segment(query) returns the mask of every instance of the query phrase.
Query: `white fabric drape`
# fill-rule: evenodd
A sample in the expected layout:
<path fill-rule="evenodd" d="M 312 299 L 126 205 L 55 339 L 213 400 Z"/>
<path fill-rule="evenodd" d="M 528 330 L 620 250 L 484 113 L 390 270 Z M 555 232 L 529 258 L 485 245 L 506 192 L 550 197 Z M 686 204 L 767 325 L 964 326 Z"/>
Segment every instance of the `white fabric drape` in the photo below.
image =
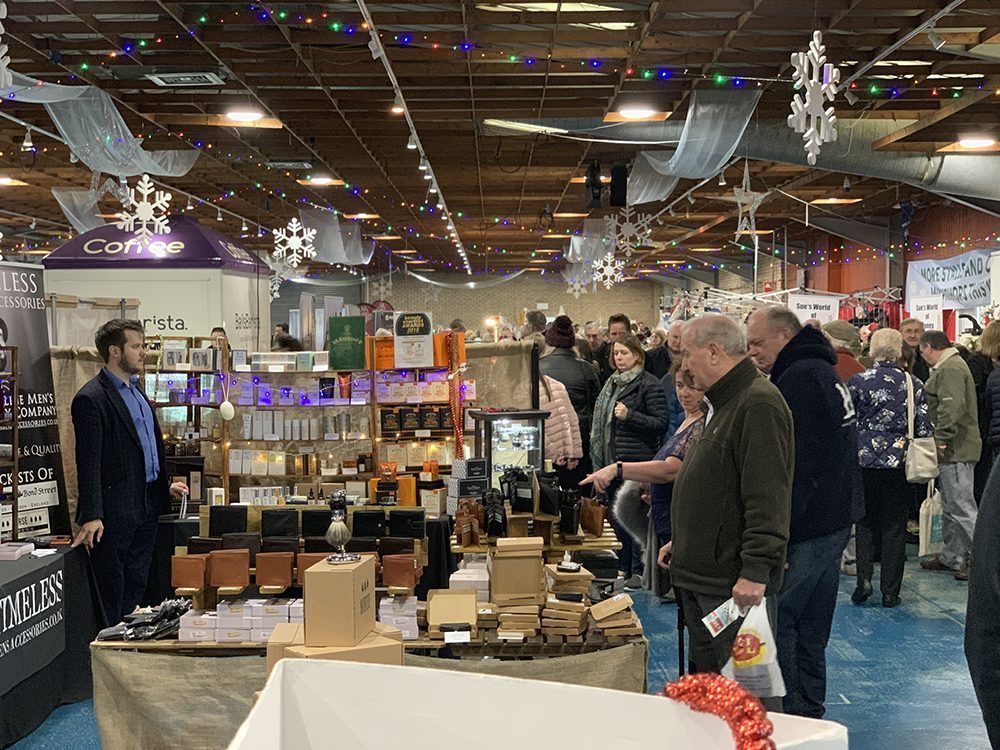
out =
<path fill-rule="evenodd" d="M 334 212 L 317 209 L 300 209 L 300 220 L 307 229 L 316 229 L 316 235 L 313 244 L 317 254 L 314 261 L 326 263 L 355 266 L 368 264 L 374 253 L 375 242 L 363 240 L 358 223 L 341 224 Z"/>
<path fill-rule="evenodd" d="M 106 221 L 96 215 L 98 209 L 97 204 L 93 202 L 89 190 L 66 188 L 52 188 L 51 193 L 60 206 L 64 214 L 76 231 L 81 234 L 104 225 Z"/>
<path fill-rule="evenodd" d="M 166 150 L 151 152 L 142 150 L 143 138 L 135 138 L 108 94 L 94 86 L 64 86 L 45 82 L 12 72 L 13 84 L 12 88 L 0 90 L 0 96 L 23 102 L 43 104 L 60 135 L 75 155 L 95 173 L 104 173 L 125 177 L 136 176 L 146 173 L 159 176 L 178 177 L 188 173 L 201 153 L 197 150 Z"/>
<path fill-rule="evenodd" d="M 571 237 L 565 255 L 566 259 L 572 263 L 581 262 L 589 264 L 603 256 L 614 249 L 615 245 L 608 235 L 607 224 L 604 218 L 584 219 L 582 233 Z"/>
<path fill-rule="evenodd" d="M 488 280 L 464 282 L 448 282 L 440 281 L 426 277 L 412 271 L 407 270 L 407 276 L 429 285 L 445 289 L 483 289 L 492 288 L 504 284 L 517 278 L 526 272 L 526 269 L 522 269 L 508 276 L 500 277 L 495 277 Z"/>
<path fill-rule="evenodd" d="M 733 155 L 760 98 L 762 92 L 758 89 L 744 90 L 696 90 L 693 94 L 678 147 L 673 151 L 644 151 L 639 153 L 628 180 L 628 205 L 634 205 L 663 200 L 671 194 L 680 178 L 699 179 L 707 177 L 721 170 Z"/>

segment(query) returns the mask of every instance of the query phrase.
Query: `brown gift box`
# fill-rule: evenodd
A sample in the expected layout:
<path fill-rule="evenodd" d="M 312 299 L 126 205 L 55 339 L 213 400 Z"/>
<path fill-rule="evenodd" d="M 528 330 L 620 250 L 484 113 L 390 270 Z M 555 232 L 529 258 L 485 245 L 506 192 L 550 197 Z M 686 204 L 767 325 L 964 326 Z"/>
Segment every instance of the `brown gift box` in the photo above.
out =
<path fill-rule="evenodd" d="M 286 587 L 291 586 L 295 554 L 291 552 L 273 552 L 265 553 L 257 553 L 256 562 L 256 585 L 261 586 L 271 586 Z"/>
<path fill-rule="evenodd" d="M 287 658 L 325 659 L 403 666 L 403 642 L 370 631 L 364 635 L 357 644 L 346 646 L 312 647 L 300 645 L 285 646 L 284 653 Z"/>
<path fill-rule="evenodd" d="M 355 646 L 373 629 L 375 621 L 375 590 L 376 562 L 374 556 L 363 556 L 358 562 L 335 564 L 322 561 L 306 570 L 304 596 L 305 643 L 307 647 Z"/>
<path fill-rule="evenodd" d="M 217 550 L 209 553 L 208 568 L 209 585 L 217 587 L 245 587 L 249 585 L 250 550 L 246 549 L 232 549 L 228 550 Z"/>
<path fill-rule="evenodd" d="M 396 555 L 384 555 L 382 559 L 383 572 L 382 570 L 383 584 L 388 587 L 398 587 L 410 589 L 415 588 L 422 572 L 415 555 L 409 554 L 398 554 Z"/>
<path fill-rule="evenodd" d="M 187 588 L 200 589 L 205 588 L 208 557 L 207 553 L 194 555 L 173 556 L 171 562 L 171 585 L 175 588 Z"/>
<path fill-rule="evenodd" d="M 329 556 L 330 552 L 322 552 L 318 553 L 299 553 L 297 557 L 297 576 L 296 581 L 299 586 L 304 586 L 305 582 L 305 574 L 306 570 Z"/>
<path fill-rule="evenodd" d="M 304 644 L 304 628 L 302 623 L 279 623 L 273 630 L 266 647 L 266 674 L 270 674 L 277 662 L 285 656 L 285 650 L 288 646 Z"/>

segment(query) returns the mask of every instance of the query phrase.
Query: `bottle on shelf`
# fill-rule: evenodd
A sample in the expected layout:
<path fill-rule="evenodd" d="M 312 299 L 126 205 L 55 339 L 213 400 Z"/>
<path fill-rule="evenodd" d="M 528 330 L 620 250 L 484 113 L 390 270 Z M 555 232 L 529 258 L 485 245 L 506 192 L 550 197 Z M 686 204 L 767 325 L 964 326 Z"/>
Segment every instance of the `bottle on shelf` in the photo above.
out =
<path fill-rule="evenodd" d="M 315 504 L 315 500 L 316 500 L 313 488 L 310 487 L 307 499 L 308 504 Z"/>

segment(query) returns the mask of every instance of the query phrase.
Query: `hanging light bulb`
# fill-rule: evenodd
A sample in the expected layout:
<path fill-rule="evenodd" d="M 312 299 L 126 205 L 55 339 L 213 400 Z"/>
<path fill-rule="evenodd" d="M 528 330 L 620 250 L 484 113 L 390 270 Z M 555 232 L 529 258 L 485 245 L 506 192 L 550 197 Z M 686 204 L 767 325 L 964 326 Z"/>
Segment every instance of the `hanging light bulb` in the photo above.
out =
<path fill-rule="evenodd" d="M 248 227 L 246 222 L 244 218 L 241 227 L 241 232 L 245 233 L 248 232 Z"/>
<path fill-rule="evenodd" d="M 427 171 L 428 169 L 428 165 L 425 159 L 421 157 L 421 160 L 417 168 L 421 171 Z"/>
<path fill-rule="evenodd" d="M 223 220 L 223 216 L 220 208 L 219 210 L 218 208 L 216 220 L 218 222 L 222 222 Z"/>
<path fill-rule="evenodd" d="M 31 131 L 30 126 L 26 131 L 25 136 L 19 149 L 23 152 L 34 152 L 35 148 L 32 140 Z"/>
<path fill-rule="evenodd" d="M 725 187 L 727 184 L 725 179 L 724 172 L 720 171 L 719 175 L 718 186 L 721 187 Z"/>
<path fill-rule="evenodd" d="M 185 210 L 189 211 L 194 209 L 192 198 L 188 195 L 186 208 Z"/>
<path fill-rule="evenodd" d="M 402 114 L 405 110 L 405 106 L 401 94 L 397 93 L 395 97 L 394 102 L 391 108 L 391 112 L 394 114 Z"/>
<path fill-rule="evenodd" d="M 408 140 L 407 145 L 407 150 L 416 150 L 417 146 L 414 137 L 411 135 Z"/>

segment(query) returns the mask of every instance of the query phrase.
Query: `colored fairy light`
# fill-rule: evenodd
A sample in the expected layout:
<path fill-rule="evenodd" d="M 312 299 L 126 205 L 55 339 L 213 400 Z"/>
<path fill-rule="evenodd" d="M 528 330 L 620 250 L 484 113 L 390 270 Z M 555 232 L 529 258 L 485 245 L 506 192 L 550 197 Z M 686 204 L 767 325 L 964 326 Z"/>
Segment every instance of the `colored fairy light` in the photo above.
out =
<path fill-rule="evenodd" d="M 338 21 L 334 21 L 328 25 L 328 29 L 335 32 L 339 32 L 342 28 L 342 24 Z"/>
<path fill-rule="evenodd" d="M 736 87 L 743 87 L 745 84 L 745 80 L 738 77 L 734 77 L 733 80 L 733 85 Z"/>
<path fill-rule="evenodd" d="M 349 25 L 344 29 L 344 33 L 348 35 L 352 35 L 356 33 L 357 28 L 353 25 Z"/>
<path fill-rule="evenodd" d="M 660 68 L 657 73 L 657 77 L 661 80 L 666 80 L 672 78 L 672 71 L 665 68 Z"/>
<path fill-rule="evenodd" d="M 404 45 L 409 45 L 413 39 L 412 34 L 406 33 L 399 36 L 399 40 L 400 44 Z"/>
<path fill-rule="evenodd" d="M 714 77 L 714 83 L 717 85 L 721 85 L 726 81 L 726 77 L 720 73 L 716 73 Z"/>
<path fill-rule="evenodd" d="M 536 60 L 536 58 L 532 57 L 527 57 L 524 61 L 526 65 L 531 65 L 535 64 Z M 512 56 L 512 61 L 516 61 L 516 57 Z"/>
<path fill-rule="evenodd" d="M 460 44 L 461 51 L 466 52 L 472 50 L 474 46 L 472 42 L 465 41 Z"/>
<path fill-rule="evenodd" d="M 869 93 L 873 95 L 877 95 L 880 91 L 879 87 L 875 84 L 872 84 L 869 89 Z"/>
<path fill-rule="evenodd" d="M 590 59 L 589 62 L 590 67 L 595 68 L 599 68 L 603 65 L 603 61 L 596 59 Z"/>

